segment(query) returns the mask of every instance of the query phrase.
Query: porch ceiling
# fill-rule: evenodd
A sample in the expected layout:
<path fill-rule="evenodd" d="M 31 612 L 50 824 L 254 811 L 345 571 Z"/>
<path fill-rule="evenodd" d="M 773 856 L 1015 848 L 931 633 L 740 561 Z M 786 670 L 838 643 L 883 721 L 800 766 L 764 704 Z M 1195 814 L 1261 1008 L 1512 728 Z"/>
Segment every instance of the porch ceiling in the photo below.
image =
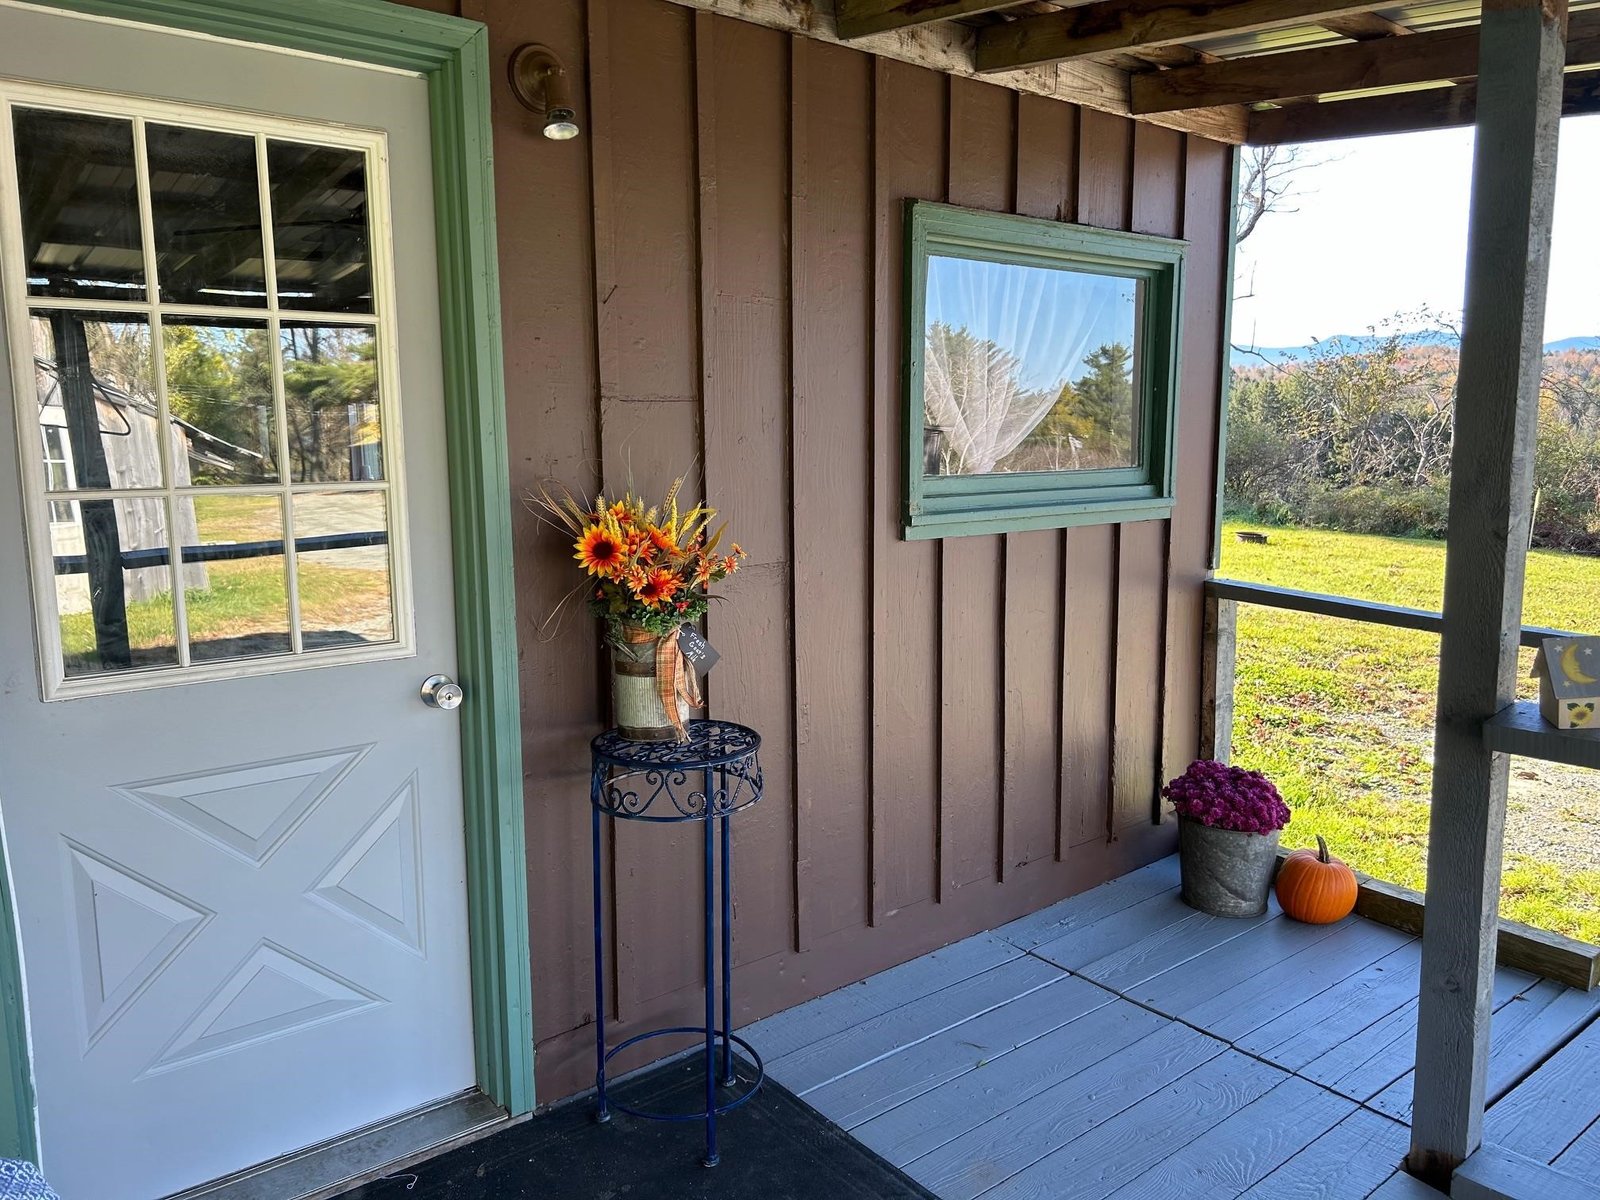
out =
<path fill-rule="evenodd" d="M 1380 5 L 1334 0 L 1032 0 L 677 0 L 682 3 L 925 65 L 1231 142 L 1270 144 L 1471 124 L 1475 120 L 1479 1 L 1470 0 Z M 1600 112 L 1600 0 L 1575 0 L 1572 6 L 1564 114 Z"/>

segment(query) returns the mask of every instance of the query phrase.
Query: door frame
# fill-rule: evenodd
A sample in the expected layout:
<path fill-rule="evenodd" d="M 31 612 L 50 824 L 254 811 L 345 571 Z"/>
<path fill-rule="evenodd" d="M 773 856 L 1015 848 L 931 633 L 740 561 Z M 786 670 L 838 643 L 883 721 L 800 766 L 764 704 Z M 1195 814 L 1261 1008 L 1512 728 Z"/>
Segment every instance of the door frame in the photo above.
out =
<path fill-rule="evenodd" d="M 474 1043 L 478 1086 L 515 1117 L 535 1107 L 529 927 L 512 543 L 490 112 L 488 28 L 478 22 L 376 0 L 23 0 L 31 5 L 418 72 L 427 81 L 431 126 L 459 677 L 469 697 L 460 714 Z M 34 1093 L 14 907 L 4 847 L 0 847 L 0 1156 L 38 1158 Z"/>

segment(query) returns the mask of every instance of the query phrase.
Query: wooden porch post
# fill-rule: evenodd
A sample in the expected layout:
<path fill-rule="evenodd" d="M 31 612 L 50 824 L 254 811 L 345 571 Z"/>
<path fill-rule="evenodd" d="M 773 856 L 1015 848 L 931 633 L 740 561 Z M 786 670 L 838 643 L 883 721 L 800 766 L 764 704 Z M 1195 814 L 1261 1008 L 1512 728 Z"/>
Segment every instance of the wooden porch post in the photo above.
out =
<path fill-rule="evenodd" d="M 1481 1142 L 1508 772 L 1507 758 L 1484 747 L 1483 722 L 1512 701 L 1516 678 L 1538 401 L 1567 13 L 1567 0 L 1485 0 L 1480 46 L 1479 99 L 1468 249 L 1465 316 L 1456 406 L 1448 548 L 1418 1032 L 1412 1143 L 1408 1167 L 1426 1180 L 1440 1184 Z"/>

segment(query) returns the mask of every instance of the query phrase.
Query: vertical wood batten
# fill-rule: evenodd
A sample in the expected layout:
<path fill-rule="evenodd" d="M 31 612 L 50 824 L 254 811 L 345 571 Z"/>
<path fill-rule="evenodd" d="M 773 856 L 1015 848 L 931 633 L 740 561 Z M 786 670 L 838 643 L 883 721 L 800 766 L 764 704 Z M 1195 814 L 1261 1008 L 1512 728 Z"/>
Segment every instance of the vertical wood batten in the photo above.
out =
<path fill-rule="evenodd" d="M 1095 811 L 1091 795 L 1081 795 L 1080 804 L 1089 807 L 1079 828 L 1080 839 L 1088 840 L 1093 829 L 1108 840 L 1114 839 L 1118 825 L 1117 786 L 1129 758 L 1128 733 L 1121 728 L 1122 647 L 1122 593 L 1120 563 L 1123 556 L 1124 526 L 1087 526 L 1069 533 L 1068 559 L 1073 568 L 1068 584 L 1075 590 L 1068 607 L 1081 615 L 1074 623 L 1077 629 L 1103 629 L 1104 645 L 1078 647 L 1078 661 L 1069 665 L 1070 680 L 1083 689 L 1074 715 L 1080 723 L 1102 727 L 1084 730 L 1090 743 L 1104 739 L 1106 759 L 1103 774 L 1096 764 L 1085 763 L 1079 781 L 1103 786 Z M 1131 224 L 1134 121 L 1092 110 L 1080 110 L 1078 219 L 1082 224 L 1125 231 Z M 1109 602 L 1100 607 L 1097 595 L 1075 593 L 1098 591 L 1095 575 L 1109 582 Z M 1097 676 L 1104 671 L 1104 705 L 1097 707 L 1095 701 L 1102 686 Z M 1082 617 L 1098 617 L 1103 624 L 1083 625 Z M 1099 641 L 1090 634 L 1084 641 Z"/>
<path fill-rule="evenodd" d="M 1164 780 L 1179 774 L 1198 754 L 1204 612 L 1203 586 L 1210 564 L 1213 523 L 1215 448 L 1225 399 L 1223 377 L 1222 319 L 1232 282 L 1226 267 L 1231 237 L 1231 154 L 1226 147 L 1197 138 L 1187 138 L 1185 148 L 1183 234 L 1190 243 L 1185 264 L 1185 316 L 1181 343 L 1182 369 L 1177 439 L 1177 500 L 1170 526 L 1163 764 L 1159 776 Z"/>
<path fill-rule="evenodd" d="M 1167 636 L 1168 520 L 1127 524 L 1119 530 L 1116 696 L 1113 739 L 1113 800 L 1116 828 L 1159 820 L 1158 776 L 1162 763 Z M 1142 123 L 1133 124 L 1129 219 L 1131 231 L 1169 237 L 1178 237 L 1183 229 L 1184 135 Z"/>
<path fill-rule="evenodd" d="M 900 435 L 903 398 L 903 203 L 906 197 L 944 198 L 947 87 L 943 76 L 882 59 L 874 60 L 875 345 L 876 385 L 873 407 L 874 468 L 873 753 L 873 910 L 875 920 L 937 895 L 938 866 L 939 606 L 937 542 L 902 540 L 903 439 Z"/>
<path fill-rule="evenodd" d="M 1484 8 L 1480 43 L 1479 96 L 1454 447 L 1426 899 L 1430 910 L 1423 945 L 1410 1168 L 1431 1182 L 1442 1183 L 1481 1143 L 1508 780 L 1508 758 L 1488 750 L 1481 735 L 1484 721 L 1512 701 L 1515 692 L 1530 511 L 1567 15 L 1565 0 L 1502 0 Z"/>
<path fill-rule="evenodd" d="M 1041 530 L 1005 535 L 1004 629 L 1004 755 L 1001 878 L 1012 869 L 1065 851 L 1061 817 L 1063 684 L 1064 592 L 1060 586 L 1064 540 L 1061 530 Z M 1020 95 L 1016 115 L 1014 207 L 1019 214 L 1062 221 L 1075 205 L 1075 111 L 1069 106 Z"/>
<path fill-rule="evenodd" d="M 712 606 L 706 627 L 724 657 L 711 678 L 711 715 L 749 724 L 762 734 L 763 801 L 732 824 L 740 914 L 734 928 L 736 962 L 759 958 L 792 946 L 794 908 L 791 709 L 794 663 L 789 624 L 790 518 L 788 224 L 788 39 L 781 32 L 697 12 L 696 65 L 700 136 L 701 271 L 706 497 L 751 557 L 720 589 L 725 601 Z M 740 863 L 765 863 L 765 868 L 740 873 Z"/>
<path fill-rule="evenodd" d="M 596 174 L 606 176 L 607 209 L 597 213 L 596 243 L 602 470 L 607 492 L 657 488 L 687 470 L 686 492 L 700 495 L 704 484 L 694 469 L 702 454 L 698 337 L 695 81 L 692 14 L 671 7 L 628 0 L 594 0 L 604 32 L 604 62 L 592 47 L 590 69 L 604 72 L 606 122 L 604 164 L 596 145 Z M 649 827 L 620 821 L 614 833 L 617 1007 L 624 1023 L 654 996 L 677 991 L 701 977 L 701 937 L 680 900 L 698 895 L 698 830 L 687 826 Z"/>
<path fill-rule="evenodd" d="M 1003 693 L 1002 538 L 998 535 L 976 535 L 942 540 L 941 697 L 941 891 L 997 878 L 1000 859 Z M 947 193 L 951 204 L 1010 213 L 1014 206 L 1015 93 L 969 79 L 950 78 Z"/>
<path fill-rule="evenodd" d="M 872 697 L 872 310 L 872 148 L 866 114 L 871 112 L 872 60 L 857 52 L 796 37 L 791 43 L 791 142 L 794 560 L 797 804 L 798 938 L 802 950 L 819 937 L 866 922 L 870 916 Z"/>
<path fill-rule="evenodd" d="M 533 343 L 507 343 L 507 394 L 524 402 L 510 404 L 506 415 L 520 636 L 526 639 L 521 657 L 525 802 L 527 806 L 530 909 L 541 917 L 531 923 L 531 955 L 539 965 L 541 1036 L 593 1020 L 592 939 L 589 935 L 589 833 L 587 744 L 604 715 L 597 637 L 586 612 L 569 613 L 549 641 L 536 636 L 540 623 L 557 611 L 571 584 L 569 551 L 565 539 L 549 534 L 521 499 L 548 478 L 558 478 L 585 492 L 597 487 L 596 359 L 593 332 L 593 257 L 589 147 L 561 147 L 542 137 L 539 122 L 496 89 L 496 202 L 500 212 L 529 212 L 531 220 L 506 222 L 499 237 L 504 327 L 541 328 L 550 335 Z M 539 35 L 587 80 L 584 5 L 574 0 L 550 3 L 536 22 L 519 8 L 491 28 L 491 61 L 503 64 L 514 47 Z M 548 227 L 571 231 L 553 244 L 537 234 Z"/>

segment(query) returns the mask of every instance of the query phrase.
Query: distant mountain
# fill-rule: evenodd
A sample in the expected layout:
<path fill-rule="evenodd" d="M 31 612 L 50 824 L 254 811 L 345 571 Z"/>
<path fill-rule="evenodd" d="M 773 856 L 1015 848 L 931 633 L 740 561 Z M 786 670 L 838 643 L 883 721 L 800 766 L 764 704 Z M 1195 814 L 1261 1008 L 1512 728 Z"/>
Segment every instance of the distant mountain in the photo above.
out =
<path fill-rule="evenodd" d="M 1576 336 L 1548 343 L 1543 347 L 1546 354 L 1568 351 L 1600 351 L 1600 336 Z"/>
<path fill-rule="evenodd" d="M 1312 345 L 1293 347 L 1233 347 L 1231 358 L 1233 366 L 1246 366 L 1265 363 L 1280 365 L 1286 362 L 1306 359 L 1316 347 Z M 1322 340 L 1318 345 L 1338 344 L 1354 354 L 1370 349 L 1381 343 L 1384 338 L 1368 334 L 1347 335 L 1340 334 Z M 1600 336 L 1576 336 L 1548 343 L 1543 347 L 1546 354 L 1568 351 L 1600 351 Z M 1442 331 L 1424 331 L 1412 335 L 1416 344 L 1445 346 L 1455 344 L 1453 336 Z"/>

